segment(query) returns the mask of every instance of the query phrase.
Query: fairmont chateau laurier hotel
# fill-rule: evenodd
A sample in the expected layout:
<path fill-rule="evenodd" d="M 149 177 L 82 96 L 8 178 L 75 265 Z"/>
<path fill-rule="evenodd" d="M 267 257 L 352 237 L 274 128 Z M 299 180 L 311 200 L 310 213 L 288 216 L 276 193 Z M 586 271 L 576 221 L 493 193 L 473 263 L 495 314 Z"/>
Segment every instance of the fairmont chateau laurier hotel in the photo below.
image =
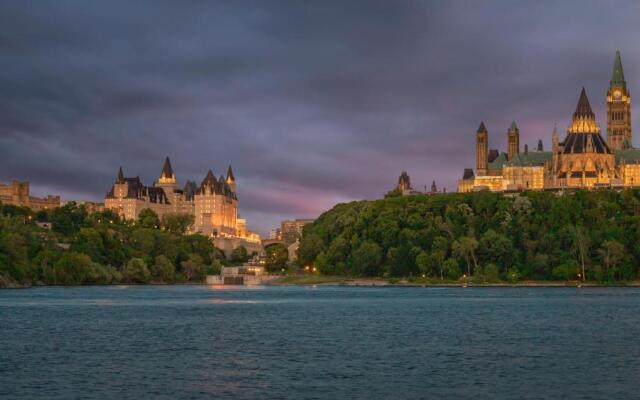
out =
<path fill-rule="evenodd" d="M 542 189 L 555 190 L 568 188 L 617 187 L 640 185 L 640 149 L 632 148 L 631 105 L 631 98 L 624 76 L 620 53 L 616 52 L 613 71 L 606 97 L 607 106 L 606 135 L 605 141 L 590 105 L 586 92 L 583 88 L 565 138 L 560 142 L 556 127 L 552 133 L 552 151 L 544 151 L 541 140 L 535 149 L 520 149 L 519 129 L 514 121 L 507 131 L 507 153 L 488 148 L 488 130 L 481 122 L 476 134 L 476 169 L 465 169 L 462 179 L 458 183 L 458 191 L 463 192 L 486 189 L 494 191 L 514 191 L 532 189 Z"/>
<path fill-rule="evenodd" d="M 194 216 L 193 232 L 197 232 L 208 236 L 223 237 L 236 237 L 251 241 L 260 241 L 259 235 L 246 230 L 246 220 L 238 217 L 238 199 L 236 193 L 236 181 L 230 165 L 227 171 L 226 177 L 222 176 L 216 178 L 210 169 L 200 184 L 187 180 L 185 186 L 180 188 L 168 157 L 166 157 L 159 179 L 151 186 L 145 186 L 138 177 L 125 177 L 122 168 L 119 169 L 115 182 L 105 198 L 105 209 L 112 209 L 126 219 L 130 220 L 137 219 L 141 211 L 145 209 L 152 209 L 160 218 L 169 214 L 188 214 Z"/>

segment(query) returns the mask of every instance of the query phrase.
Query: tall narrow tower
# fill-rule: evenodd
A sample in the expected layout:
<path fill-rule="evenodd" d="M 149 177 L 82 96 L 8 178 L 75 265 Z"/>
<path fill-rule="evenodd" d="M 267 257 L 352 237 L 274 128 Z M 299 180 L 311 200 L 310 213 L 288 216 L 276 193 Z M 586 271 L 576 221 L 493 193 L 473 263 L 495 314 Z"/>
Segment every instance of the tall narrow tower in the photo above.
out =
<path fill-rule="evenodd" d="M 476 134 L 476 175 L 483 176 L 487 174 L 488 162 L 488 133 L 483 122 L 481 122 Z"/>
<path fill-rule="evenodd" d="M 607 141 L 612 150 L 617 150 L 632 146 L 631 113 L 631 97 L 627 87 L 625 79 L 619 51 L 616 51 L 612 75 L 607 93 Z"/>
<path fill-rule="evenodd" d="M 512 160 L 515 155 L 519 153 L 519 130 L 514 120 L 511 125 L 507 132 L 508 140 L 508 155 L 507 153 L 508 160 Z"/>

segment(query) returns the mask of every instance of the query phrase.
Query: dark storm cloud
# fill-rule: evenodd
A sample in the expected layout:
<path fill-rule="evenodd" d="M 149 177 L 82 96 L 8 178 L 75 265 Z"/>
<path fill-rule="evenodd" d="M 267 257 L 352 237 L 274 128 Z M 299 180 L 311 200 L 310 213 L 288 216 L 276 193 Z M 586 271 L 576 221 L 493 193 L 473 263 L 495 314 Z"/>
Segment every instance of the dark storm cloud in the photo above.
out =
<path fill-rule="evenodd" d="M 481 119 L 488 125 L 492 147 L 504 148 L 505 132 L 512 119 L 519 123 L 523 142 L 532 145 L 541 137 L 548 147 L 554 122 L 564 130 L 582 86 L 586 87 L 601 126 L 604 122 L 604 97 L 616 48 L 620 48 L 630 89 L 634 94 L 640 57 L 637 41 L 639 7 L 633 2 L 590 2 L 362 1 L 334 2 L 327 1 L 139 2 L 14 1 L 0 3 L 0 141 L 0 180 L 29 179 L 36 193 L 62 193 L 65 198 L 102 199 L 121 164 L 127 175 L 140 175 L 147 184 L 157 177 L 165 154 L 170 154 L 179 179 L 201 179 L 208 168 L 221 175 L 233 163 L 239 183 L 240 212 L 263 232 L 283 218 L 315 216 L 339 201 L 377 197 L 393 186 L 401 170 L 408 170 L 415 186 L 430 185 L 432 180 L 453 191 L 463 168 L 474 165 L 474 132 Z"/>

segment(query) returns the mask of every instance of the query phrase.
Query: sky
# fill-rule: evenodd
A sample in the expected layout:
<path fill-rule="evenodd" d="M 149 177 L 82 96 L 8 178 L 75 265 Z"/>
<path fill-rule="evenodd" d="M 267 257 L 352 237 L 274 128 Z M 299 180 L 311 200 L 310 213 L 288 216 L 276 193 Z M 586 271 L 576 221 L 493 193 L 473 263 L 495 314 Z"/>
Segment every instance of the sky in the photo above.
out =
<path fill-rule="evenodd" d="M 521 144 L 533 147 L 540 138 L 549 149 L 554 122 L 562 137 L 584 85 L 600 126 L 606 129 L 605 98 L 616 49 L 620 49 L 627 82 L 633 96 L 640 84 L 639 1 L 355 1 L 117 1 L 0 1 L 0 181 L 29 180 L 34 195 L 61 194 L 64 200 L 103 200 L 121 165 L 126 176 L 138 176 L 149 186 L 158 177 L 167 154 L 180 183 L 188 179 L 201 181 L 210 167 L 219 176 L 232 164 L 237 182 L 240 214 L 248 219 L 249 228 L 265 233 L 286 218 L 313 218 L 340 202 L 378 198 L 396 185 L 399 174 L 406 169 L 416 189 L 435 184 L 452 192 L 465 167 L 474 167 L 475 132 L 481 120 L 488 127 L 490 148 L 506 149 L 506 132 L 512 120 L 520 126 Z M 633 102 L 632 125 L 638 127 L 638 109 Z"/>

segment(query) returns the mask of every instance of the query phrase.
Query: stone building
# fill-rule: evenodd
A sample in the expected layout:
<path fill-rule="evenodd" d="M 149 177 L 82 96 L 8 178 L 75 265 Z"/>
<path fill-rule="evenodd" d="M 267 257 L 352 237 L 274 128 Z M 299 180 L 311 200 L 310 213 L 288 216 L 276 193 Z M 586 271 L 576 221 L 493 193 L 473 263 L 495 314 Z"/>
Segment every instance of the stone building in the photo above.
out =
<path fill-rule="evenodd" d="M 60 196 L 53 196 L 49 195 L 45 198 L 41 198 L 30 196 L 30 185 L 28 181 L 22 182 L 14 180 L 9 184 L 0 184 L 0 203 L 18 206 L 28 207 L 35 211 L 60 207 L 61 203 Z"/>
<path fill-rule="evenodd" d="M 168 156 L 165 161 L 158 180 L 154 182 L 152 186 L 145 186 L 138 176 L 126 178 L 121 167 L 119 170 L 115 182 L 105 198 L 105 208 L 114 210 L 124 218 L 130 220 L 136 220 L 143 209 L 152 209 L 160 218 L 169 214 L 188 214 L 194 216 L 194 224 L 191 231 L 214 237 L 241 237 L 254 238 L 256 234 L 246 229 L 246 220 L 238 218 L 238 199 L 236 193 L 236 183 L 232 168 L 228 167 L 226 178 L 221 175 L 218 179 L 210 169 L 198 187 L 195 182 L 187 180 L 183 188 L 178 184 Z"/>
<path fill-rule="evenodd" d="M 305 225 L 315 222 L 313 219 L 296 219 L 294 220 L 286 220 L 281 222 L 280 234 L 281 238 L 285 243 L 288 246 L 294 243 L 301 238 L 303 229 Z"/>
<path fill-rule="evenodd" d="M 604 139 L 584 88 L 581 92 L 564 140 L 560 142 L 556 126 L 551 133 L 552 151 L 544 151 L 541 139 L 534 151 L 529 151 L 528 146 L 524 145 L 524 152 L 520 148 L 520 131 L 516 123 L 512 122 L 507 131 L 507 152 L 502 152 L 488 147 L 489 134 L 485 125 L 482 121 L 476 133 L 476 169 L 466 168 L 458 184 L 458 192 L 466 192 L 480 190 L 503 191 L 538 190 L 557 190 L 567 188 L 617 187 L 640 185 L 640 149 L 632 148 L 631 109 L 631 97 L 624 75 L 619 50 L 615 55 L 613 71 L 606 97 L 607 107 L 607 140 Z"/>

